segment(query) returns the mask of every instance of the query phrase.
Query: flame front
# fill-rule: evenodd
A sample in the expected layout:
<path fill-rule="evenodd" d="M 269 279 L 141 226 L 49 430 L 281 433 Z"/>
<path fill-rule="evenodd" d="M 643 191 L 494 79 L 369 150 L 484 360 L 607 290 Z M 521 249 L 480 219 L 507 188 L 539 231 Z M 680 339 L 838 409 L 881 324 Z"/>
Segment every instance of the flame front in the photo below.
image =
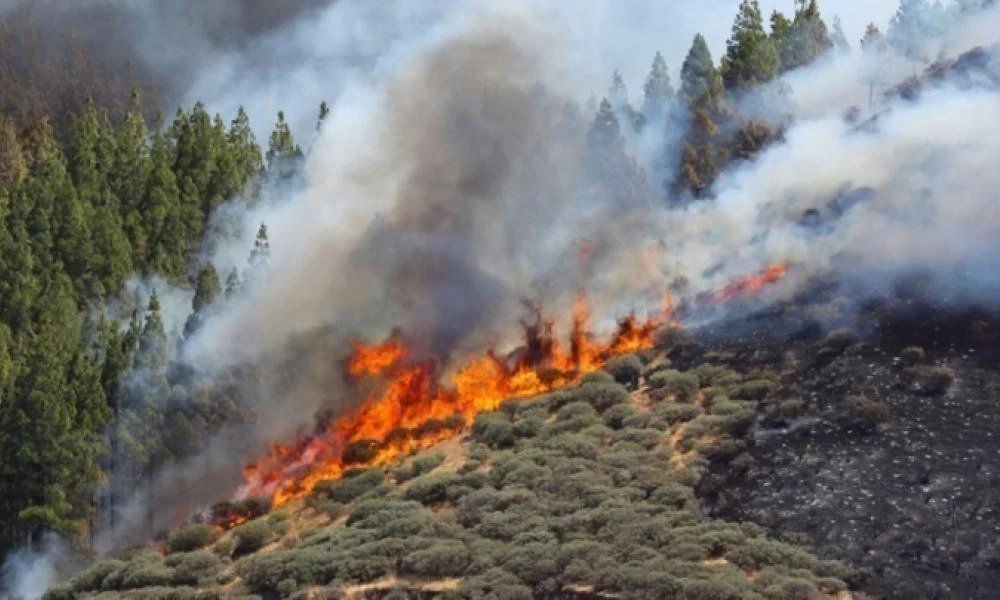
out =
<path fill-rule="evenodd" d="M 758 273 L 741 277 L 730 282 L 714 293 L 712 298 L 717 302 L 727 301 L 736 297 L 755 292 L 767 285 L 775 282 L 784 277 L 789 268 L 789 262 L 779 262 L 771 265 L 764 270 Z"/>
<path fill-rule="evenodd" d="M 356 408 L 333 419 L 321 434 L 302 438 L 291 444 L 275 444 L 262 458 L 244 468 L 245 480 L 236 497 L 265 496 L 277 507 L 307 495 L 319 481 L 339 478 L 348 467 L 384 465 L 417 448 L 429 447 L 454 435 L 480 412 L 497 409 L 505 399 L 537 395 L 576 381 L 581 375 L 597 370 L 611 357 L 654 347 L 654 333 L 663 326 L 677 326 L 668 292 L 663 314 L 644 321 L 632 315 L 620 320 L 617 332 L 603 343 L 589 334 L 590 308 L 585 297 L 580 296 L 574 304 L 568 350 L 556 340 L 554 322 L 542 318 L 537 309 L 534 322 L 524 322 L 525 345 L 516 359 L 504 360 L 491 351 L 470 360 L 449 377 L 446 386 L 439 383 L 439 373 L 434 363 L 413 361 L 405 344 L 395 336 L 375 345 L 354 343 L 354 353 L 346 365 L 349 375 L 359 381 L 383 382 L 379 392 L 367 396 Z"/>

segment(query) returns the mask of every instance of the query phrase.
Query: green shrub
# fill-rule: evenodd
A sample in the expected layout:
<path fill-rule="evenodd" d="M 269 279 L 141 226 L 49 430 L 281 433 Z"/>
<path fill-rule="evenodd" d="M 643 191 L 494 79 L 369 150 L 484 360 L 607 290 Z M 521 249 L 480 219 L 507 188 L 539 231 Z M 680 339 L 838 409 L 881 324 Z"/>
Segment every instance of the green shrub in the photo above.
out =
<path fill-rule="evenodd" d="M 712 407 L 710 413 L 714 415 L 725 416 L 737 414 L 753 410 L 753 406 L 746 402 L 728 400 L 715 403 Z"/>
<path fill-rule="evenodd" d="M 590 385 L 615 383 L 615 378 L 608 372 L 599 370 L 584 375 L 580 381 L 581 386 Z"/>
<path fill-rule="evenodd" d="M 102 589 L 110 591 L 169 585 L 174 577 L 174 571 L 165 565 L 163 556 L 153 550 L 142 550 L 131 556 L 127 562 L 118 569 L 106 576 L 102 582 Z"/>
<path fill-rule="evenodd" d="M 193 552 L 174 554 L 168 557 L 165 562 L 167 566 L 174 568 L 173 585 L 189 585 L 194 586 L 198 585 L 203 581 L 208 581 L 216 575 L 222 565 L 219 557 L 207 550 L 198 550 Z"/>
<path fill-rule="evenodd" d="M 755 401 L 761 400 L 767 396 L 775 390 L 777 386 L 774 382 L 766 379 L 755 379 L 744 383 L 735 387 L 732 395 L 740 399 Z"/>
<path fill-rule="evenodd" d="M 353 501 L 365 493 L 377 487 L 384 482 L 385 472 L 380 468 L 354 470 L 339 480 L 326 480 L 318 482 L 314 488 L 313 493 L 325 496 L 334 502 L 345 504 Z"/>
<path fill-rule="evenodd" d="M 651 376 L 649 382 L 652 387 L 660 390 L 667 395 L 672 395 L 680 402 L 687 402 L 693 400 L 699 389 L 700 385 L 698 376 L 693 373 L 684 373 L 674 370 L 663 370 L 655 373 Z"/>
<path fill-rule="evenodd" d="M 168 536 L 166 542 L 166 549 L 168 553 L 183 552 L 188 552 L 202 548 L 214 542 L 216 535 L 215 531 L 210 525 L 204 524 L 186 524 L 172 531 Z"/>
<path fill-rule="evenodd" d="M 379 517 L 383 521 L 405 514 L 423 510 L 423 506 L 419 502 L 399 500 L 375 499 L 356 503 L 347 521 L 347 525 L 372 526 L 378 523 L 371 521 L 374 517 Z"/>
<path fill-rule="evenodd" d="M 461 482 L 461 477 L 453 472 L 448 471 L 437 473 L 431 473 L 414 479 L 404 493 L 404 497 L 408 500 L 413 500 L 426 505 L 434 505 L 449 499 L 449 490 Z"/>
<path fill-rule="evenodd" d="M 265 519 L 258 519 L 236 527 L 232 531 L 233 536 L 236 541 L 234 551 L 236 555 L 244 555 L 257 551 L 271 541 L 272 537 L 272 530 L 270 525 Z"/>
<path fill-rule="evenodd" d="M 643 364 L 640 358 L 634 354 L 617 357 L 610 360 L 604 365 L 604 370 L 612 376 L 615 381 L 623 385 L 635 387 L 638 383 L 643 368 Z"/>
<path fill-rule="evenodd" d="M 529 542 L 525 544 L 511 544 L 501 560 L 501 565 L 505 570 L 515 574 L 519 579 L 534 586 L 550 577 L 554 577 L 560 573 L 561 569 L 556 559 L 558 551 L 558 545 L 553 543 Z"/>
<path fill-rule="evenodd" d="M 338 573 L 336 561 L 339 555 L 325 548 L 316 547 L 291 550 L 277 550 L 273 552 L 251 556 L 238 562 L 235 569 L 237 573 L 251 592 L 262 594 L 277 594 L 279 585 L 286 581 L 294 581 L 300 586 L 330 583 Z"/>
<path fill-rule="evenodd" d="M 554 450 L 566 456 L 592 459 L 596 458 L 599 451 L 599 442 L 591 438 L 578 433 L 566 432 L 554 436 L 544 441 L 544 447 L 548 449 Z"/>
<path fill-rule="evenodd" d="M 103 580 L 111 574 L 126 566 L 124 561 L 113 559 L 111 560 L 103 561 L 76 575 L 70 580 L 69 585 L 75 592 L 95 591 L 101 589 Z"/>
<path fill-rule="evenodd" d="M 457 592 L 460 598 L 473 598 L 515 600 L 531 600 L 534 596 L 531 588 L 527 586 L 516 576 L 499 568 L 490 568 L 481 574 L 463 579 L 459 585 Z"/>
<path fill-rule="evenodd" d="M 472 438 L 495 449 L 511 447 L 516 440 L 511 422 L 505 414 L 493 412 L 484 412 L 476 415 L 472 428 Z"/>
<path fill-rule="evenodd" d="M 748 600 L 757 597 L 748 590 L 742 590 L 732 582 L 713 579 L 704 580 L 698 579 L 683 580 L 683 588 L 679 597 L 682 600 Z"/>
<path fill-rule="evenodd" d="M 922 362 L 926 359 L 926 352 L 922 347 L 916 346 L 910 346 L 903 349 L 900 354 L 900 357 L 906 365 L 912 366 Z"/>
<path fill-rule="evenodd" d="M 401 566 L 401 572 L 410 575 L 439 578 L 463 575 L 471 562 L 470 550 L 461 542 L 456 540 L 443 540 L 428 548 L 411 553 L 403 558 Z"/>
<path fill-rule="evenodd" d="M 681 404 L 666 403 L 655 406 L 655 412 L 656 416 L 671 425 L 692 420 L 703 414 L 704 410 L 699 405 Z"/>
<path fill-rule="evenodd" d="M 948 391 L 955 379 L 955 372 L 951 369 L 947 367 L 932 367 L 922 371 L 920 377 L 922 390 L 927 393 L 933 395 L 942 395 Z"/>
<path fill-rule="evenodd" d="M 616 433 L 615 438 L 618 441 L 626 441 L 635 443 L 646 449 L 650 449 L 657 445 L 661 440 L 663 436 L 662 432 L 656 429 L 625 428 Z"/>
<path fill-rule="evenodd" d="M 602 417 L 604 424 L 613 429 L 621 429 L 624 425 L 625 420 L 639 412 L 638 409 L 630 404 L 618 404 L 605 410 Z"/>
<path fill-rule="evenodd" d="M 516 437 L 521 438 L 531 438 L 536 436 L 544 429 L 545 425 L 544 419 L 535 416 L 519 418 L 513 425 L 513 432 Z"/>
<path fill-rule="evenodd" d="M 557 433 L 571 431 L 579 431 L 598 422 L 598 414 L 594 407 L 588 402 L 577 401 L 564 405 L 556 414 L 555 422 L 548 428 L 553 432 Z"/>
<path fill-rule="evenodd" d="M 613 406 L 625 403 L 629 400 L 628 390 L 620 384 L 612 382 L 592 383 L 583 385 L 577 395 L 579 401 L 588 403 L 601 413 Z"/>

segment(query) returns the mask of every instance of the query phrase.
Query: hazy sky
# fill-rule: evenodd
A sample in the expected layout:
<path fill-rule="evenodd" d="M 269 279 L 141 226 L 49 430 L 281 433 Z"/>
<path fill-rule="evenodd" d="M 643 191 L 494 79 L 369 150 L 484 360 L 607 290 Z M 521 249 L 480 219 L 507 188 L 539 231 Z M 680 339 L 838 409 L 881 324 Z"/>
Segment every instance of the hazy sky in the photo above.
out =
<path fill-rule="evenodd" d="M 651 2 L 607 0 L 578 3 L 579 8 L 590 11 L 588 26 L 594 30 L 593 39 L 608 41 L 609 46 L 595 51 L 618 58 L 614 62 L 619 65 L 634 97 L 639 91 L 639 87 L 654 53 L 658 50 L 663 52 L 673 77 L 678 77 L 681 64 L 695 34 L 701 32 L 709 43 L 714 58 L 717 62 L 723 53 L 741 0 L 679 0 L 675 2 Z M 890 18 L 899 4 L 899 0 L 820 0 L 819 4 L 822 15 L 828 26 L 832 26 L 834 16 L 839 14 L 847 40 L 855 47 L 869 22 L 874 22 L 884 31 Z M 789 16 L 794 13 L 794 0 L 759 0 L 766 22 L 773 10 L 779 10 Z M 597 32 L 619 28 L 633 31 L 620 37 L 603 35 Z M 633 30 L 636 23 L 648 23 L 648 29 L 637 36 Z"/>

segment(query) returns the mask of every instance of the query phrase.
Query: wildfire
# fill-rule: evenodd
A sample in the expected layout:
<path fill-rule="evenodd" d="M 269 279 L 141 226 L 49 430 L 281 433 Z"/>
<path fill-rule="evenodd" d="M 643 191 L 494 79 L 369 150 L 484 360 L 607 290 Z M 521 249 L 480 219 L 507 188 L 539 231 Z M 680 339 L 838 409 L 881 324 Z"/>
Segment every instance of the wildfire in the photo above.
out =
<path fill-rule="evenodd" d="M 434 362 L 416 360 L 399 336 L 393 335 L 380 344 L 353 343 L 354 352 L 347 364 L 347 373 L 357 382 L 379 382 L 378 392 L 370 393 L 352 410 L 335 417 L 320 434 L 304 437 L 290 444 L 275 444 L 262 458 L 244 468 L 244 482 L 236 498 L 265 497 L 276 507 L 306 496 L 320 481 L 340 478 L 349 467 L 386 465 L 415 449 L 426 448 L 457 434 L 481 411 L 496 410 L 505 399 L 538 395 L 578 380 L 583 375 L 601 368 L 609 358 L 654 347 L 654 334 L 663 327 L 679 327 L 669 290 L 665 290 L 662 313 L 645 321 L 632 314 L 620 320 L 616 332 L 606 340 L 596 340 L 590 331 L 591 308 L 582 294 L 574 303 L 567 348 L 560 344 L 553 320 L 544 318 L 539 308 L 526 301 L 526 305 L 534 314 L 534 320 L 522 321 L 524 339 L 522 348 L 514 355 L 502 358 L 492 351 L 474 357 L 446 378 Z M 778 263 L 759 273 L 734 280 L 710 296 L 718 303 L 752 292 L 780 279 L 788 269 L 788 263 Z M 228 524 L 243 521 L 243 515 L 228 513 L 221 520 Z M 588 246 L 580 253 L 584 259 L 590 251 Z"/>
<path fill-rule="evenodd" d="M 620 320 L 617 332 L 606 341 L 595 340 L 589 331 L 591 311 L 585 297 L 579 297 L 573 308 L 568 349 L 559 344 L 553 321 L 542 317 L 540 310 L 528 303 L 536 318 L 524 322 L 524 347 L 515 358 L 501 358 L 491 351 L 470 360 L 447 379 L 447 384 L 440 383 L 440 373 L 434 363 L 414 361 L 404 343 L 394 336 L 378 344 L 354 343 L 354 353 L 347 364 L 347 372 L 358 381 L 373 380 L 383 383 L 379 392 L 369 395 L 355 409 L 333 419 L 322 434 L 303 438 L 291 444 L 275 444 L 265 456 L 244 468 L 245 481 L 237 497 L 269 497 L 276 507 L 307 495 L 319 481 L 339 478 L 348 467 L 384 465 L 415 449 L 431 446 L 456 434 L 481 411 L 496 410 L 505 399 L 541 394 L 570 383 L 584 374 L 598 369 L 611 357 L 654 347 L 654 333 L 663 326 L 676 326 L 668 293 L 663 314 L 644 321 L 632 315 Z"/>

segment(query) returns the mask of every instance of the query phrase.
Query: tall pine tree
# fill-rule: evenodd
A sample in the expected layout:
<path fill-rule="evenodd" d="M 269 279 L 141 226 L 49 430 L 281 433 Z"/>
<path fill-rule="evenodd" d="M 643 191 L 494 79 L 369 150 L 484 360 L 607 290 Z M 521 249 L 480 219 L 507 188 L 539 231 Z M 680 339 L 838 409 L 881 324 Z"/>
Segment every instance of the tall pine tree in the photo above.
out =
<path fill-rule="evenodd" d="M 742 0 L 727 46 L 726 55 L 722 58 L 721 71 L 724 84 L 727 89 L 745 93 L 755 87 L 773 80 L 780 72 L 780 60 L 777 47 L 764 28 L 758 0 Z"/>

